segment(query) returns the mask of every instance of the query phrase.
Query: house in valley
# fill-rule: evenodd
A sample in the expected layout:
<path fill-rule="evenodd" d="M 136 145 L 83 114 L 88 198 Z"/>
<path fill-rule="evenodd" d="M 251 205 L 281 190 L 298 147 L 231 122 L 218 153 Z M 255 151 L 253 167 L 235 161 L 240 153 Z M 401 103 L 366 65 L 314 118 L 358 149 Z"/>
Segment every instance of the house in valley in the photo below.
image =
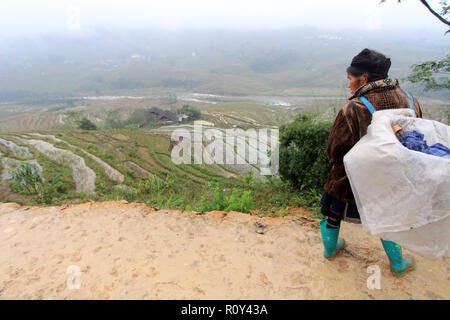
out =
<path fill-rule="evenodd" d="M 153 107 L 149 109 L 147 114 L 149 119 L 152 121 L 158 122 L 169 123 L 179 123 L 189 118 L 186 114 L 177 114 L 173 112 L 166 110 L 161 109 L 156 107 Z"/>

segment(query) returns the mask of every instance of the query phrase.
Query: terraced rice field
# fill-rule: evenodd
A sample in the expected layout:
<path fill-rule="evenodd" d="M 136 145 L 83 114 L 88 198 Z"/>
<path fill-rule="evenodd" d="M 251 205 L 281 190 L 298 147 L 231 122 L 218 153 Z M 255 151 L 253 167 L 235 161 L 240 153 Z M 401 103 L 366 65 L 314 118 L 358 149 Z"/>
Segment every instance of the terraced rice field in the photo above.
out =
<path fill-rule="evenodd" d="M 76 192 L 82 192 L 93 193 L 95 190 L 95 179 L 96 175 L 94 171 L 86 165 L 84 158 L 81 157 L 68 150 L 58 148 L 46 141 L 34 139 L 26 139 L 15 137 L 25 144 L 34 146 L 40 153 L 48 155 L 53 160 L 60 164 L 67 164 L 71 167 L 73 176 L 76 186 Z"/>
<path fill-rule="evenodd" d="M 57 113 L 43 113 L 38 115 L 38 116 L 34 113 L 26 113 L 24 114 L 16 114 L 12 117 L 3 121 L 0 121 L 0 131 L 7 132 L 20 130 L 25 132 L 27 130 L 54 130 L 58 128 L 62 128 L 66 121 L 67 116 L 63 114 Z"/>
<path fill-rule="evenodd" d="M 183 164 L 177 165 L 171 160 L 170 137 L 164 134 L 148 132 L 111 131 L 84 132 L 78 131 L 44 131 L 0 133 L 0 175 L 2 179 L 0 183 L 5 188 L 12 177 L 8 173 L 8 169 L 17 167 L 27 161 L 35 164 L 44 180 L 51 180 L 56 175 L 64 175 L 69 181 L 68 199 L 73 198 L 93 197 L 107 192 L 116 192 L 120 190 L 124 192 L 132 192 L 153 179 L 158 179 L 162 181 L 173 181 L 180 189 L 184 188 L 194 196 L 206 183 L 223 182 L 228 183 L 229 179 L 237 178 L 251 170 L 260 171 L 248 164 L 231 166 L 212 164 Z M 0 201 L 14 201 L 15 197 L 6 199 L 0 194 Z M 63 167 L 67 168 L 63 174 Z"/>
<path fill-rule="evenodd" d="M 42 167 L 36 159 L 31 160 L 21 161 L 21 160 L 6 158 L 8 157 L 3 157 L 1 162 L 4 170 L 3 171 L 1 175 L 1 180 L 4 181 L 11 179 L 12 179 L 12 175 L 8 172 L 8 169 L 15 169 L 19 167 L 21 163 L 29 163 L 33 165 L 37 168 L 39 174 L 42 179 L 45 180 L 45 179 L 42 174 L 43 169 L 42 168 Z"/>
<path fill-rule="evenodd" d="M 211 166 L 219 167 L 220 172 L 231 170 L 239 175 L 244 176 L 251 172 L 256 177 L 264 180 L 264 176 L 270 169 L 269 167 L 270 159 L 267 154 L 261 150 L 264 146 L 268 151 L 272 146 L 273 142 L 271 138 L 275 131 L 267 130 L 267 140 L 261 140 L 257 130 L 254 131 L 255 137 L 248 136 L 249 131 L 245 131 L 239 128 L 227 129 L 208 126 L 203 126 L 200 128 L 194 125 L 189 125 L 169 125 L 150 130 L 149 133 L 171 137 L 174 130 L 183 130 L 190 135 L 193 143 L 196 142 L 195 134 L 199 134 L 202 140 L 198 142 L 205 147 L 211 144 L 213 139 L 202 133 L 210 129 L 214 129 L 217 134 L 218 142 L 222 144 L 222 154 L 218 157 L 222 159 L 220 166 L 216 164 L 211 164 Z M 203 156 L 203 162 L 207 158 L 211 159 L 208 163 L 212 163 L 216 155 L 208 151 L 213 149 L 205 148 Z"/>

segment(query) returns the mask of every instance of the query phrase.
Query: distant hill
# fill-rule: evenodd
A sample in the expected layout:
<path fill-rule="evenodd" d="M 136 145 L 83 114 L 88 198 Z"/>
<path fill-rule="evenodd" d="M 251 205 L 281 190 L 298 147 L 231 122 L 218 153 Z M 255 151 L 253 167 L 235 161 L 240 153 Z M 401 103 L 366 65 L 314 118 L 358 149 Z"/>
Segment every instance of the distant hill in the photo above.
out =
<path fill-rule="evenodd" d="M 17 39 L 0 39 L 0 101 L 45 102 L 52 98 L 70 97 L 82 95 L 105 95 L 122 90 L 144 90 L 148 88 L 164 88 L 223 94 L 260 94 L 297 88 L 346 88 L 345 70 L 351 58 L 366 46 L 378 50 L 392 58 L 391 76 L 401 78 L 407 75 L 411 64 L 442 57 L 449 52 L 450 45 L 443 35 L 409 34 L 386 34 L 379 32 L 333 31 L 308 28 L 292 29 L 265 31 L 227 31 L 221 30 L 172 32 L 157 30 L 137 30 L 121 31 L 93 30 L 82 35 L 48 35 L 37 38 Z M 403 85 L 414 94 L 445 99 L 450 98 L 449 92 L 424 92 L 421 86 L 405 84 Z"/>

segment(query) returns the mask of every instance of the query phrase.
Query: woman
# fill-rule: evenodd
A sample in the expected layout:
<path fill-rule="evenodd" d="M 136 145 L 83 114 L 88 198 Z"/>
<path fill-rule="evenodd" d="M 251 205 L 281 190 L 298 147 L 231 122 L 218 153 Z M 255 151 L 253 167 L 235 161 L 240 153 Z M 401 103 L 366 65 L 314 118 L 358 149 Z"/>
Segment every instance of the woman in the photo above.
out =
<path fill-rule="evenodd" d="M 371 113 L 359 98 L 363 96 L 378 110 L 402 108 L 412 108 L 411 100 L 406 92 L 400 88 L 397 79 L 388 78 L 388 72 L 391 64 L 390 59 L 373 50 L 365 49 L 352 59 L 351 65 L 347 69 L 347 76 L 350 82 L 348 86 L 352 94 L 346 106 L 339 111 L 329 136 L 326 152 L 327 156 L 333 164 L 327 181 L 324 187 L 324 193 L 321 201 L 323 214 L 329 218 L 319 222 L 325 249 L 324 256 L 329 259 L 334 257 L 337 251 L 345 247 L 345 240 L 338 238 L 341 220 L 345 220 L 350 222 L 361 223 L 360 218 L 343 162 L 343 157 L 358 141 L 361 137 L 365 135 L 372 118 Z M 415 263 L 414 259 L 410 256 L 403 257 L 401 247 L 393 242 L 381 239 L 384 248 L 390 261 L 391 269 L 394 275 L 401 275 L 413 268 Z M 421 118 L 422 114 L 419 104 L 413 97 L 415 114 Z"/>

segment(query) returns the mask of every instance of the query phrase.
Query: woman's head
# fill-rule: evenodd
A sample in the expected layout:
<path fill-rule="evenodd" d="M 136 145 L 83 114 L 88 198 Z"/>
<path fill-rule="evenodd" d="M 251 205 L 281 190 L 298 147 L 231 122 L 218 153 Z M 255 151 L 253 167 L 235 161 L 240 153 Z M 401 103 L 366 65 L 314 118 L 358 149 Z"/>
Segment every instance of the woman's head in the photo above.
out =
<path fill-rule="evenodd" d="M 388 73 L 391 63 L 390 59 L 382 54 L 372 50 L 366 48 L 353 58 L 351 64 L 347 69 L 347 76 L 350 81 L 349 86 L 352 92 L 352 94 L 356 92 L 357 89 L 366 84 L 375 81 L 387 78 L 388 77 Z"/>

